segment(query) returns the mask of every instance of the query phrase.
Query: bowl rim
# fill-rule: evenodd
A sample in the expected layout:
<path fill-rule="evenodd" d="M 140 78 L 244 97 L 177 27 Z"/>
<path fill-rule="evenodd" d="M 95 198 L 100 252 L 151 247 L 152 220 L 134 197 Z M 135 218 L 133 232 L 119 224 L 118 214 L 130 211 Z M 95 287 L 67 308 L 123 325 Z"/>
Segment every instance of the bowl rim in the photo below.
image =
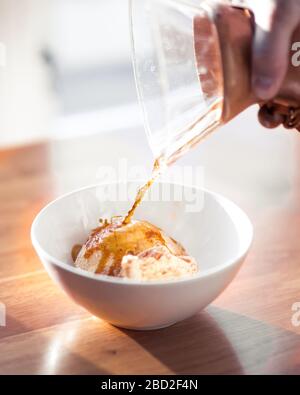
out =
<path fill-rule="evenodd" d="M 62 269 L 76 275 L 97 281 L 130 286 L 160 286 L 179 283 L 192 282 L 199 280 L 201 278 L 206 278 L 233 266 L 238 262 L 243 260 L 247 255 L 253 242 L 254 230 L 252 222 L 248 216 L 235 202 L 220 194 L 198 186 L 160 180 L 156 181 L 156 184 L 165 184 L 177 186 L 185 188 L 192 188 L 196 190 L 201 191 L 209 195 L 219 202 L 225 202 L 230 203 L 241 216 L 247 225 L 249 230 L 249 240 L 245 248 L 236 256 L 231 259 L 228 259 L 223 263 L 212 268 L 201 271 L 192 276 L 183 277 L 179 279 L 157 280 L 142 281 L 132 279 L 115 277 L 101 274 L 95 274 L 65 263 L 51 255 L 42 248 L 37 238 L 35 229 L 38 223 L 39 219 L 49 207 L 70 196 L 85 191 L 109 185 L 120 184 L 138 183 L 140 180 L 127 180 L 123 181 L 118 181 L 97 183 L 73 190 L 56 198 L 44 206 L 35 217 L 32 223 L 30 232 L 32 245 L 40 259 L 43 258 Z M 44 262 L 42 262 L 45 267 Z"/>

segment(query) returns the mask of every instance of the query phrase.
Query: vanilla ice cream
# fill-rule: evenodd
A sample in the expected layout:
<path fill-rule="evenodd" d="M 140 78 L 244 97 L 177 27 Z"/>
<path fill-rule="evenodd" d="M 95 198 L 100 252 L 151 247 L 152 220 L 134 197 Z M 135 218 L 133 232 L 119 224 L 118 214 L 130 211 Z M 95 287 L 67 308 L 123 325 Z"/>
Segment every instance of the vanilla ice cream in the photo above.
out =
<path fill-rule="evenodd" d="M 90 272 L 112 276 L 143 280 L 170 279 L 194 275 L 198 270 L 197 265 L 194 259 L 189 256 L 185 250 L 178 242 L 166 235 L 163 231 L 146 221 L 132 221 L 127 224 L 123 224 L 122 218 L 118 217 L 110 221 L 106 221 L 101 224 L 99 228 L 93 230 L 86 243 L 82 246 L 73 246 L 72 255 L 76 267 Z"/>
<path fill-rule="evenodd" d="M 182 277 L 191 276 L 197 273 L 198 269 L 196 261 L 191 257 L 186 255 L 184 256 L 177 256 L 173 254 L 164 246 L 159 246 L 148 250 L 136 256 L 130 255 L 124 256 L 121 263 L 121 270 L 120 275 L 123 277 L 144 281 L 157 280 L 177 279 Z"/>

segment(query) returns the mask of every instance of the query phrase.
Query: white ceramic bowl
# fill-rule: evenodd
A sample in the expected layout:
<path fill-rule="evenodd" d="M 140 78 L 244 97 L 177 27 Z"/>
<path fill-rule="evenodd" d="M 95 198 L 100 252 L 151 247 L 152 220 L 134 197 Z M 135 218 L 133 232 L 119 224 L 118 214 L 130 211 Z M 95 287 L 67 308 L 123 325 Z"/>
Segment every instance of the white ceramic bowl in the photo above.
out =
<path fill-rule="evenodd" d="M 147 220 L 161 228 L 174 238 L 183 244 L 189 253 L 196 258 L 200 268 L 199 274 L 191 278 L 163 282 L 159 281 L 143 283 L 137 281 L 90 274 L 74 267 L 70 254 L 73 245 L 84 242 L 91 229 L 96 228 L 98 219 L 103 216 L 124 215 L 130 206 L 127 197 L 127 191 L 133 197 L 139 183 L 97 185 L 79 190 L 58 199 L 46 206 L 37 216 L 32 225 L 32 241 L 36 251 L 50 276 L 74 301 L 85 308 L 94 315 L 117 326 L 132 329 L 146 330 L 166 327 L 194 315 L 213 301 L 228 285 L 233 279 L 241 265 L 251 245 L 253 234 L 253 228 L 246 214 L 233 203 L 223 197 L 207 191 L 175 184 L 157 183 L 153 186 L 151 198 L 143 202 L 136 213 L 136 219 Z"/>

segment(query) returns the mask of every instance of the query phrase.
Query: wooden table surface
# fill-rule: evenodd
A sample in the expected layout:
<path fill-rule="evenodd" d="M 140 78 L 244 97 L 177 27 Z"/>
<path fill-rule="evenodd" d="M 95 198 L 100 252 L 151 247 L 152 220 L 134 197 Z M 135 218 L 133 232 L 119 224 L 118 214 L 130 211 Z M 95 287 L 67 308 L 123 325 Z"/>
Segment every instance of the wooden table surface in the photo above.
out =
<path fill-rule="evenodd" d="M 76 305 L 52 283 L 32 249 L 29 232 L 33 218 L 44 205 L 59 193 L 56 180 L 57 174 L 49 164 L 50 145 L 45 143 L 31 146 L 0 151 L 0 301 L 6 308 L 6 326 L 0 327 L 0 374 L 176 374 L 185 373 L 198 374 L 211 373 L 231 374 L 272 373 L 300 374 L 300 327 L 292 323 L 293 304 L 300 301 L 300 218 L 299 181 L 296 174 L 293 180 L 293 194 L 286 199 L 263 210 L 251 210 L 251 216 L 255 226 L 255 238 L 253 247 L 242 269 L 230 287 L 207 309 L 194 317 L 169 328 L 152 332 L 137 332 L 118 329 L 93 317 Z M 69 166 L 76 166 L 75 162 Z"/>

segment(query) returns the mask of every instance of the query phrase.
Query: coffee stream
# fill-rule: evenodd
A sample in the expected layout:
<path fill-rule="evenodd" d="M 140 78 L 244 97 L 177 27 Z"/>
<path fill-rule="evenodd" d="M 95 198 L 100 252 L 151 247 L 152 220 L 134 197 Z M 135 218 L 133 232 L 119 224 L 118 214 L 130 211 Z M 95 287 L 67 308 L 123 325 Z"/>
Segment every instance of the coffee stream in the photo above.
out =
<path fill-rule="evenodd" d="M 160 160 L 157 159 L 154 164 L 152 175 L 150 179 L 144 186 L 139 189 L 134 203 L 132 207 L 125 218 L 122 224 L 126 225 L 131 222 L 132 217 L 133 217 L 136 210 L 140 204 L 148 190 L 149 190 L 155 181 L 160 175 L 163 167 Z"/>
<path fill-rule="evenodd" d="M 168 157 L 162 156 L 158 159 L 156 159 L 154 165 L 151 178 L 148 182 L 139 189 L 134 203 L 132 207 L 126 216 L 121 225 L 126 225 L 130 223 L 134 215 L 136 210 L 141 203 L 144 197 L 153 184 L 162 173 L 166 167 L 174 163 L 188 151 L 196 145 L 203 140 L 220 126 L 221 122 L 220 117 L 216 116 L 216 120 L 191 139 L 182 144 L 182 147 L 176 151 Z M 208 108 L 204 115 L 202 115 L 195 121 L 190 125 L 181 131 L 180 136 L 189 135 L 188 133 L 204 121 L 210 115 L 214 113 L 218 114 L 219 113 L 221 114 L 223 106 L 223 98 L 215 100 Z"/>

